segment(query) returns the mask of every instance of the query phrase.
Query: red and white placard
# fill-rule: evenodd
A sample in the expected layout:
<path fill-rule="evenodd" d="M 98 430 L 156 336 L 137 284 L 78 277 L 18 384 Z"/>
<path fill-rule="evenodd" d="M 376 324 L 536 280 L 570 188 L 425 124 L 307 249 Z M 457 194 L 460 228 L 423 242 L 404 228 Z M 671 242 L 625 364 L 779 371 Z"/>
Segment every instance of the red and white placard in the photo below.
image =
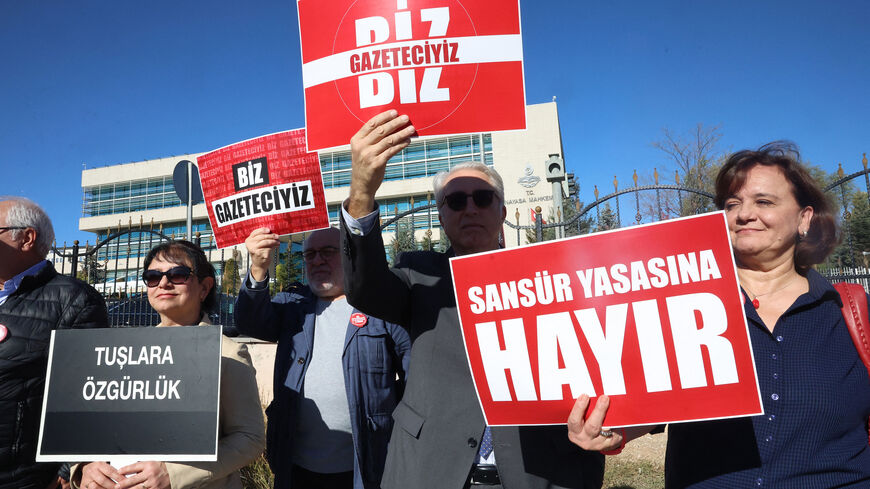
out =
<path fill-rule="evenodd" d="M 470 366 L 486 420 L 489 425 L 565 424 L 575 399 L 584 393 L 595 399 L 605 393 L 612 401 L 604 424 L 613 427 L 754 415 L 763 412 L 745 315 L 724 213 L 714 213 L 454 259 L 451 263 L 458 310 Z"/>
<path fill-rule="evenodd" d="M 364 122 L 379 113 L 392 108 L 408 115 L 419 135 L 452 134 L 525 128 L 525 107 L 519 3 L 513 0 L 298 0 L 308 149 L 312 151 L 347 144 Z"/>
<path fill-rule="evenodd" d="M 328 216 L 318 155 L 306 151 L 304 129 L 296 129 L 243 141 L 205 154 L 197 158 L 204 198 L 217 246 L 222 248 L 242 243 L 255 228 L 268 227 L 275 233 L 283 235 L 328 227 Z"/>

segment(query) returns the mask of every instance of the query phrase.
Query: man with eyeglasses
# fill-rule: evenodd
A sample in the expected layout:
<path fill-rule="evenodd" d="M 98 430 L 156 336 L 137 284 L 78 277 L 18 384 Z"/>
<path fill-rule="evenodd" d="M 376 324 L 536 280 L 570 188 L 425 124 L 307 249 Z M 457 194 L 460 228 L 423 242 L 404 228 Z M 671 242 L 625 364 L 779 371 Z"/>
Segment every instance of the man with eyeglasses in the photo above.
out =
<path fill-rule="evenodd" d="M 342 248 L 346 292 L 350 303 L 366 312 L 406 326 L 412 338 L 412 366 L 404 396 L 394 412 L 395 423 L 382 482 L 382 488 L 457 489 L 472 487 L 541 489 L 548 488 L 600 488 L 603 479 L 604 459 L 600 453 L 582 451 L 570 443 L 566 426 L 518 427 L 487 427 L 476 395 L 459 325 L 448 258 L 498 249 L 506 212 L 502 179 L 494 169 L 480 162 L 461 163 L 435 177 L 433 182 L 440 223 L 452 246 L 446 253 L 419 251 L 401 254 L 394 268 L 388 269 L 378 221 L 378 208 L 374 197 L 383 180 L 387 161 L 406 147 L 415 131 L 408 118 L 392 110 L 375 116 L 351 139 L 352 173 L 349 197 L 342 206 Z"/>
<path fill-rule="evenodd" d="M 345 299 L 339 245 L 339 229 L 332 228 L 315 231 L 303 243 L 303 256 L 308 287 L 299 286 L 271 301 L 268 289 L 268 270 L 273 251 L 279 246 L 278 236 L 265 227 L 252 232 L 245 242 L 251 257 L 251 267 L 242 285 L 235 312 L 236 324 L 240 333 L 277 343 L 273 383 L 274 399 L 267 410 L 267 458 L 275 475 L 275 488 L 316 489 L 375 489 L 379 486 L 393 421 L 390 415 L 402 394 L 409 358 L 410 340 L 406 331 L 397 325 L 364 314 L 350 306 Z"/>
<path fill-rule="evenodd" d="M 0 421 L 0 489 L 42 489 L 59 486 L 68 487 L 68 465 L 59 473 L 59 463 L 35 463 L 35 458 L 51 331 L 57 329 L 107 327 L 108 320 L 105 302 L 97 291 L 82 281 L 58 274 L 52 263 L 46 260 L 54 239 L 53 227 L 48 215 L 35 203 L 22 197 L 0 196 Z"/>

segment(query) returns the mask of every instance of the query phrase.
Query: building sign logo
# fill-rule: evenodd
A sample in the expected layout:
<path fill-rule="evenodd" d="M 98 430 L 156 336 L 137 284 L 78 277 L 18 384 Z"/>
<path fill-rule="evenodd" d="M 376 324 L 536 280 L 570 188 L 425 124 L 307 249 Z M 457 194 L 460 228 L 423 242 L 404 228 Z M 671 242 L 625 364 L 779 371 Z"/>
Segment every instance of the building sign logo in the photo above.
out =
<path fill-rule="evenodd" d="M 540 181 L 540 177 L 533 175 L 533 167 L 529 162 L 524 169 L 524 176 L 518 179 L 518 184 L 526 188 L 532 188 L 536 186 Z"/>
<path fill-rule="evenodd" d="M 522 68 L 522 41 L 520 32 L 518 3 L 487 0 L 298 0 L 308 139 L 309 151 L 347 144 L 362 123 L 391 107 L 408 114 L 419 135 L 449 134 L 525 128 L 525 103 Z"/>

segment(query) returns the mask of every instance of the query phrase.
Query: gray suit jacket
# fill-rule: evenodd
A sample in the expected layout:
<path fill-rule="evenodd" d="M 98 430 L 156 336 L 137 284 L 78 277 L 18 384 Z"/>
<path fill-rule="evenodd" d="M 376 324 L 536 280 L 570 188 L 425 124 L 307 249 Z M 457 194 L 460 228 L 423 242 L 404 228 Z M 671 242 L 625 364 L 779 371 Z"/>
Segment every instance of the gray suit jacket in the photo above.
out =
<path fill-rule="evenodd" d="M 411 336 L 412 346 L 409 374 L 403 398 L 393 413 L 395 421 L 382 482 L 382 488 L 461 489 L 466 481 L 475 458 L 485 425 L 466 357 L 457 314 L 448 260 L 454 253 L 414 252 L 402 254 L 396 268 L 390 269 L 387 265 L 381 233 L 373 232 L 363 237 L 351 233 L 342 220 L 342 251 L 346 293 L 350 303 L 365 313 L 405 326 Z M 599 452 L 585 452 L 569 442 L 565 425 L 539 427 L 496 427 L 492 429 L 495 454 L 502 485 L 507 489 L 580 488 L 601 488 L 605 459 Z"/>

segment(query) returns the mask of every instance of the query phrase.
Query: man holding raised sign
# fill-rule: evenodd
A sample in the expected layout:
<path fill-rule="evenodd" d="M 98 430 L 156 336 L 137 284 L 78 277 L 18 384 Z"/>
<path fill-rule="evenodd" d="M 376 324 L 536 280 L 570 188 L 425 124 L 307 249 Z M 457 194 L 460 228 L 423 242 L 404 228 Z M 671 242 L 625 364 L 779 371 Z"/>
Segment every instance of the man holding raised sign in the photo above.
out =
<path fill-rule="evenodd" d="M 268 289 L 268 268 L 273 250 L 279 246 L 278 236 L 267 227 L 253 230 L 245 243 L 251 257 L 251 267 L 237 299 L 236 320 L 239 331 L 260 339 L 277 342 L 273 389 L 274 399 L 267 410 L 268 426 L 267 458 L 275 474 L 275 489 L 375 489 L 379 487 L 393 421 L 390 415 L 401 395 L 409 358 L 410 342 L 407 332 L 399 326 L 364 314 L 349 305 L 344 295 L 342 270 L 339 255 L 339 231 L 333 227 L 313 232 L 303 243 L 307 287 L 297 287 L 281 299 L 271 300 Z"/>
<path fill-rule="evenodd" d="M 465 353 L 452 285 L 449 257 L 499 249 L 499 237 L 506 214 L 501 177 L 492 168 L 476 162 L 457 165 L 449 172 L 435 176 L 434 186 L 441 225 L 453 245 L 447 253 L 413 252 L 400 255 L 396 268 L 388 269 L 382 238 L 377 226 L 379 211 L 374 197 L 383 180 L 387 160 L 405 148 L 415 131 L 408 117 L 393 110 L 379 114 L 366 123 L 351 140 L 353 166 L 349 197 L 342 207 L 343 264 L 345 269 L 345 289 L 350 303 L 366 312 L 407 326 L 413 342 L 411 375 L 403 398 L 392 415 L 397 423 L 392 435 L 382 484 L 384 488 L 456 489 L 479 485 L 531 488 L 599 488 L 603 478 L 603 455 L 584 451 L 570 444 L 565 426 L 515 427 L 486 427 Z"/>

